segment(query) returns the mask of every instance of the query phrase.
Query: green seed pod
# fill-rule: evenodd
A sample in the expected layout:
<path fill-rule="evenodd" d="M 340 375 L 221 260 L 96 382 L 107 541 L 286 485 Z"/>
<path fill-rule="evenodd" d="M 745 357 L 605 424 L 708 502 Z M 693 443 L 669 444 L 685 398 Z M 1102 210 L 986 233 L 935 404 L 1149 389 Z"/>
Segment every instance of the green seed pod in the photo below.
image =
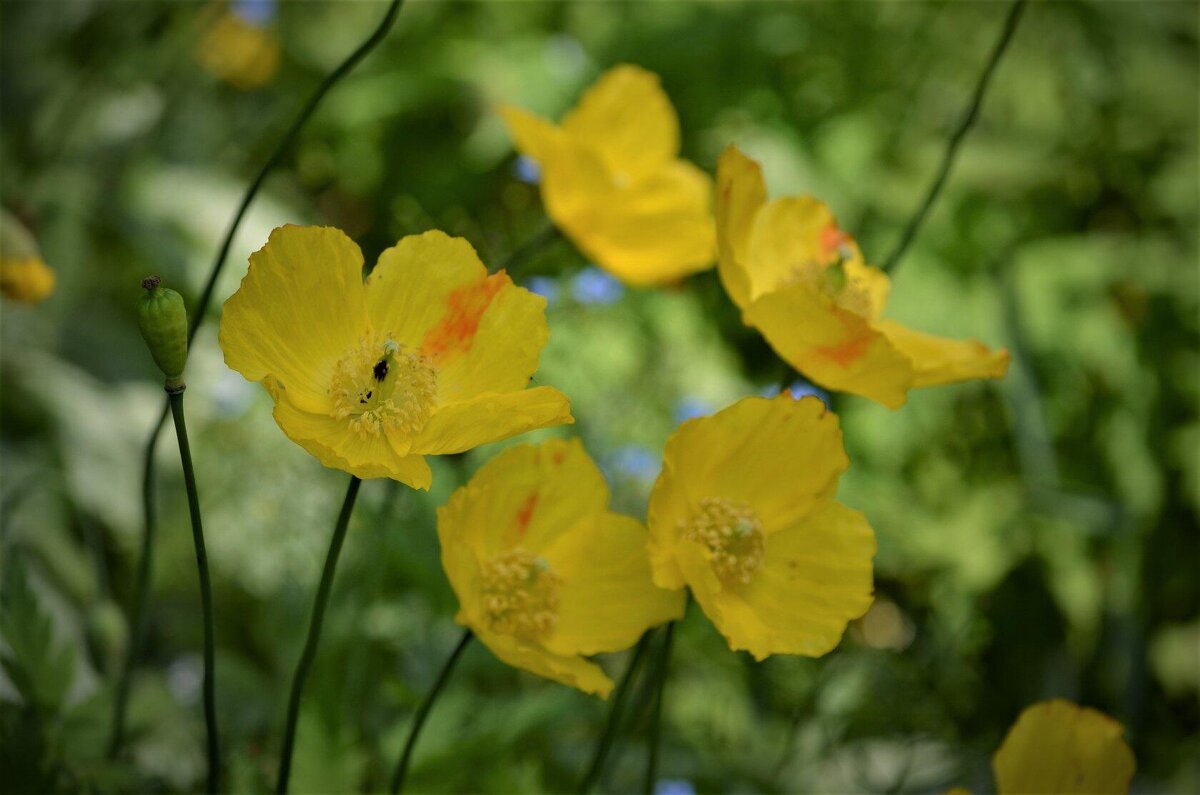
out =
<path fill-rule="evenodd" d="M 165 376 L 167 391 L 180 391 L 183 387 L 182 374 L 186 363 L 188 326 L 186 310 L 182 296 L 178 292 L 160 286 L 162 280 L 156 276 L 150 276 L 143 280 L 142 285 L 147 291 L 141 296 L 138 307 L 138 319 L 141 333 L 156 363 Z"/>

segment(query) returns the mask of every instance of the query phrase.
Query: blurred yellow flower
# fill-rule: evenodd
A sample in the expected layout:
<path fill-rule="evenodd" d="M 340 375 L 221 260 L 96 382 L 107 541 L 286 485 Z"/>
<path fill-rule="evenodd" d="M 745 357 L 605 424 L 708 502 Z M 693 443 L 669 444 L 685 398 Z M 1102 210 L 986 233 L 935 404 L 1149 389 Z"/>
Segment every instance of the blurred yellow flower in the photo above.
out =
<path fill-rule="evenodd" d="M 248 271 L 237 292 L 225 302 L 219 337 L 227 364 L 248 379 L 263 383 L 275 401 L 274 417 L 286 434 L 323 463 L 363 478 L 390 477 L 417 488 L 428 488 L 432 477 L 424 455 L 455 453 L 537 428 L 573 422 L 567 397 L 549 386 L 526 389 L 548 336 L 544 299 L 514 285 L 503 271 L 489 276 L 469 242 L 434 231 L 405 238 L 384 252 L 364 285 L 362 252 L 345 234 L 335 228 L 288 226 L 274 230 L 265 247 L 251 256 Z"/>
<path fill-rule="evenodd" d="M 601 76 L 559 126 L 520 108 L 505 106 L 500 109 L 518 150 L 539 163 L 546 212 L 585 255 L 623 281 L 633 285 L 663 284 L 712 266 L 715 256 L 715 233 L 711 210 L 711 177 L 680 157 L 680 136 L 677 116 L 656 75 L 633 65 L 618 65 Z"/>
<path fill-rule="evenodd" d="M 1007 350 L 993 351 L 977 341 L 961 341 L 919 333 L 882 317 L 891 283 L 886 273 L 866 263 L 854 239 L 839 229 L 827 205 L 809 196 L 783 197 L 768 202 L 761 167 L 732 145 L 723 152 L 718 164 L 716 208 L 720 277 L 730 297 L 742 311 L 743 322 L 758 329 L 782 358 L 814 382 L 829 389 L 859 394 L 894 409 L 906 403 L 908 389 L 980 378 L 1003 378 L 1010 360 Z"/>
<path fill-rule="evenodd" d="M 250 90 L 269 84 L 278 72 L 281 60 L 281 45 L 274 30 L 261 22 L 249 19 L 235 10 L 221 10 L 198 41 L 195 53 L 198 62 L 213 75 L 242 90 Z"/>
<path fill-rule="evenodd" d="M 1032 793 L 1054 793 L 1058 795 L 1123 795 L 1128 792 L 1136 766 L 1134 754 L 1123 738 L 1123 726 L 1103 713 L 1059 699 L 1032 705 L 1021 713 L 992 760 L 998 792 L 1002 795 L 1024 795 Z"/>
<path fill-rule="evenodd" d="M 13 216 L 5 210 L 0 210 L 0 294 L 11 300 L 26 303 L 38 303 L 53 293 L 56 283 L 56 273 L 42 260 L 39 248 L 31 233 Z"/>
<path fill-rule="evenodd" d="M 703 610 L 735 650 L 748 650 L 757 660 L 778 653 L 820 656 L 837 646 L 849 620 L 864 615 L 873 600 L 872 561 L 876 546 L 873 532 L 863 515 L 833 500 L 840 474 L 849 466 L 837 418 L 814 396 L 795 401 L 787 393 L 774 399 L 744 398 L 716 415 L 685 421 L 666 443 L 662 471 L 652 491 L 649 506 L 650 552 L 655 584 L 665 588 L 689 587 Z"/>
<path fill-rule="evenodd" d="M 684 604 L 683 593 L 654 587 L 646 552 L 647 530 L 638 520 L 608 511 L 609 492 L 605 480 L 578 440 L 550 440 L 540 444 L 512 446 L 487 463 L 437 513 L 443 566 L 461 605 L 456 620 L 470 629 L 505 663 L 606 698 L 613 684 L 600 667 L 583 656 L 629 648 L 647 628 L 681 617 Z"/>

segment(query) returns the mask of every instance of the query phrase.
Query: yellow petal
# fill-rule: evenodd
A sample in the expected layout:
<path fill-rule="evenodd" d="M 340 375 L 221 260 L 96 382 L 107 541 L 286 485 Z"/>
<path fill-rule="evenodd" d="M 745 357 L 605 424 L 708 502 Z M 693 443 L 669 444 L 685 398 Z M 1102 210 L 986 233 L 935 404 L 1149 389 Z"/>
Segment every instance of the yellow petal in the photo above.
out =
<path fill-rule="evenodd" d="M 525 642 L 512 637 L 474 628 L 480 640 L 500 659 L 507 664 L 576 688 L 584 692 L 607 698 L 614 684 L 599 666 L 577 655 L 564 655 L 556 654 L 537 644 Z M 458 623 L 471 626 L 459 616 Z"/>
<path fill-rule="evenodd" d="M 424 428 L 411 443 L 411 451 L 422 454 L 449 454 L 463 452 L 480 445 L 501 440 L 535 429 L 573 423 L 569 400 L 559 391 L 550 387 L 539 387 L 504 393 L 487 393 L 469 400 L 442 405 L 436 409 Z"/>
<path fill-rule="evenodd" d="M 678 119 L 657 75 L 639 67 L 625 64 L 614 67 L 606 72 L 586 91 L 578 104 L 564 119 L 562 127 L 568 135 L 596 149 L 612 171 L 632 179 L 646 175 L 675 157 L 679 153 L 680 139 Z"/>
<path fill-rule="evenodd" d="M 455 492 L 445 506 L 438 511 L 438 531 L 443 550 L 460 545 L 477 551 L 476 557 L 481 563 L 501 551 L 518 545 L 533 552 L 540 552 L 559 535 L 587 516 L 606 511 L 609 493 L 605 480 L 578 440 L 551 439 L 537 444 L 515 445 L 498 454 L 478 470 L 468 484 Z M 456 591 L 465 603 L 470 602 L 456 584 Z"/>
<path fill-rule="evenodd" d="M 360 436 L 352 431 L 347 420 L 338 420 L 326 414 L 309 413 L 294 406 L 286 394 L 276 399 L 274 418 L 287 436 L 328 467 L 342 470 L 363 479 L 389 477 L 417 489 L 427 490 L 431 486 L 432 474 L 422 455 L 400 455 L 384 435 L 372 435 Z"/>
<path fill-rule="evenodd" d="M 633 645 L 648 628 L 682 617 L 685 592 L 654 587 L 646 552 L 647 532 L 645 526 L 632 518 L 613 513 L 601 513 L 586 518 L 561 535 L 543 551 L 543 555 L 551 567 L 562 579 L 558 619 L 555 628 L 542 642 L 550 651 L 566 655 L 619 651 Z"/>
<path fill-rule="evenodd" d="M 914 386 L 930 386 L 983 378 L 1003 378 L 1007 371 L 1011 355 L 1006 349 L 994 350 L 975 340 L 957 340 L 917 332 L 890 320 L 880 320 L 875 327 L 885 334 L 895 346 L 912 361 L 915 377 Z"/>
<path fill-rule="evenodd" d="M 56 284 L 56 274 L 38 255 L 19 257 L 0 256 L 0 294 L 11 300 L 29 304 L 38 303 L 50 296 L 54 291 Z"/>
<path fill-rule="evenodd" d="M 835 502 L 828 502 L 799 522 L 766 538 L 764 560 L 747 585 L 732 588 L 721 585 L 697 543 L 686 543 L 680 560 L 699 604 L 734 650 L 747 650 L 758 660 L 775 653 L 820 656 L 836 647 L 849 621 L 866 613 L 873 599 L 872 560 L 876 547 L 873 531 L 862 514 Z"/>
<path fill-rule="evenodd" d="M 1127 794 L 1136 766 L 1133 753 L 1123 738 L 1122 724 L 1099 712 L 1061 699 L 1033 705 L 1022 712 L 992 760 L 1000 795 L 1022 795 L 1029 793 L 1116 795 Z"/>
<path fill-rule="evenodd" d="M 248 270 L 238 290 L 225 302 L 218 335 L 227 365 L 252 381 L 267 382 L 268 388 L 285 390 L 291 403 L 306 412 L 328 412 L 331 406 L 328 390 L 335 365 L 342 356 L 358 342 L 367 329 L 362 276 L 363 259 L 357 245 L 337 228 L 286 226 L 274 230 L 265 246 L 250 257 Z"/>
<path fill-rule="evenodd" d="M 762 296 L 747 306 L 744 312 L 745 321 L 759 329 L 778 354 L 810 380 L 829 389 L 862 395 L 891 408 L 897 408 L 906 402 L 908 389 L 915 384 L 911 361 L 864 317 L 839 307 L 830 299 L 800 282 Z"/>
<path fill-rule="evenodd" d="M 714 496 L 742 503 L 754 510 L 768 534 L 795 522 L 831 496 L 843 471 L 848 467 L 837 416 L 828 411 L 819 399 L 811 396 L 796 401 L 787 393 L 775 398 L 748 397 L 711 416 L 690 420 L 682 424 L 668 440 L 664 450 L 664 468 L 651 493 L 652 534 L 668 533 L 686 515 L 674 515 L 673 509 L 693 510 L 701 499 Z M 690 499 L 670 505 L 670 493 L 681 488 Z"/>
<path fill-rule="evenodd" d="M 807 262 L 827 263 L 837 258 L 839 244 L 842 240 L 833 215 L 826 204 L 810 196 L 787 196 L 768 201 L 756 214 L 750 240 L 747 265 L 751 279 L 751 300 L 792 281 L 800 264 Z"/>
<path fill-rule="evenodd" d="M 767 192 L 760 165 L 743 154 L 736 146 L 730 145 L 722 153 L 719 159 L 717 173 L 716 220 L 719 251 L 719 275 L 724 286 L 734 303 L 743 308 L 750 300 L 750 275 L 748 269 L 751 234 L 758 211 L 766 203 Z"/>
<path fill-rule="evenodd" d="M 389 336 L 397 342 L 409 348 L 420 348 L 434 327 L 442 324 L 447 337 L 437 344 L 446 349 L 452 348 L 454 331 L 474 330 L 471 326 L 472 312 L 475 324 L 500 286 L 499 280 L 488 281 L 487 270 L 468 241 L 450 236 L 437 229 L 420 234 L 407 236 L 381 254 L 376 266 L 367 280 L 366 305 L 374 329 Z"/>
<path fill-rule="evenodd" d="M 523 154 L 542 164 L 550 158 L 565 141 L 565 132 L 555 124 L 535 114 L 511 105 L 502 105 L 499 111 L 514 141 L 515 148 Z"/>
<path fill-rule="evenodd" d="M 666 283 L 712 266 L 715 254 L 715 229 L 709 207 L 711 199 L 711 180 L 701 171 L 685 161 L 669 161 L 642 178 L 619 185 L 594 150 L 572 141 L 560 147 L 556 155 L 542 163 L 542 191 L 548 214 L 586 256 L 625 282 L 637 286 Z"/>
<path fill-rule="evenodd" d="M 512 283 L 506 273 L 500 272 L 477 284 L 451 294 L 443 318 L 426 333 L 422 348 L 438 367 L 438 400 L 447 403 L 472 399 L 485 393 L 518 391 L 525 388 L 537 369 L 541 351 L 549 337 L 545 314 L 546 299 Z"/>

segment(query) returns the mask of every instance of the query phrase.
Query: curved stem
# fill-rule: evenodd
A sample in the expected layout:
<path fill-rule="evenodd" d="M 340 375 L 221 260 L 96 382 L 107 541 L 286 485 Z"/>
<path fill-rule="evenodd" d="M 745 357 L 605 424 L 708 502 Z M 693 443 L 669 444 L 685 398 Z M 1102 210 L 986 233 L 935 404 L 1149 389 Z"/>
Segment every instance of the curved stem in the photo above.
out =
<path fill-rule="evenodd" d="M 634 676 L 640 667 L 648 645 L 651 633 L 647 630 L 638 641 L 629 664 L 619 682 L 609 710 L 604 731 L 596 747 L 592 761 L 577 791 L 582 794 L 591 790 L 598 780 L 614 741 L 620 723 L 624 705 Z"/>
<path fill-rule="evenodd" d="M 318 646 L 326 609 L 338 560 L 361 481 L 358 477 L 352 475 L 331 540 L 314 603 L 307 636 L 291 685 L 276 791 L 283 794 L 287 791 L 302 692 Z"/>
<path fill-rule="evenodd" d="M 420 705 L 414 717 L 414 721 L 393 778 L 390 791 L 394 795 L 399 792 L 403 786 L 417 740 L 428 715 L 450 676 L 459 658 L 473 637 L 472 631 L 468 629 L 444 664 L 433 686 Z"/>
<path fill-rule="evenodd" d="M 657 778 L 658 760 L 662 705 L 674 635 L 675 622 L 669 622 L 666 627 L 656 673 L 657 685 L 651 719 L 647 765 L 643 789 L 644 795 L 652 795 Z"/>
<path fill-rule="evenodd" d="M 391 0 L 384 17 L 370 35 L 347 58 L 325 77 L 303 106 L 247 189 L 233 217 L 211 268 L 189 326 L 188 339 L 190 345 L 206 317 L 216 284 L 243 218 L 267 177 L 281 161 L 328 92 L 385 38 L 399 13 L 404 0 Z M 124 717 L 132 669 L 141 645 L 141 629 L 149 587 L 150 559 L 152 555 L 155 530 L 155 516 L 151 506 L 144 508 L 145 528 L 135 590 L 135 602 L 132 614 L 133 638 L 128 650 L 129 657 L 118 686 L 114 709 L 114 727 L 110 744 L 110 757 L 115 757 L 123 740 Z M 143 504 L 150 506 L 153 499 L 153 480 L 151 470 L 155 448 L 165 422 L 168 408 L 165 404 L 150 434 L 144 455 Z"/>
<path fill-rule="evenodd" d="M 1023 13 L 1027 0 L 1015 0 L 1009 10 L 1000 35 L 977 83 L 971 103 L 948 142 L 939 170 L 922 203 L 910 221 L 898 243 L 881 268 L 886 272 L 893 270 L 899 263 L 940 193 L 954 162 L 960 144 L 976 120 L 987 88 L 994 72 L 1009 44 Z"/>
<path fill-rule="evenodd" d="M 157 521 L 154 494 L 154 452 L 158 436 L 158 430 L 162 427 L 169 409 L 164 405 L 155 426 L 155 430 L 148 440 L 143 457 L 142 492 L 144 527 L 136 577 L 135 596 L 131 621 L 131 636 L 124 663 L 116 689 L 112 727 L 110 735 L 109 758 L 115 759 L 123 742 L 128 698 L 138 652 L 144 644 L 147 628 L 146 606 L 148 602 L 152 572 L 153 551 L 156 538 Z"/>
<path fill-rule="evenodd" d="M 519 275 L 520 271 L 517 266 L 523 264 L 533 254 L 544 247 L 552 244 L 562 238 L 562 233 L 553 222 L 547 221 L 543 227 L 532 237 L 512 252 L 497 269 L 506 271 L 511 278 L 515 273 Z"/>
<path fill-rule="evenodd" d="M 188 501 L 199 579 L 204 630 L 204 664 L 203 695 L 207 740 L 208 772 L 208 793 L 219 792 L 220 767 L 220 753 L 215 701 L 215 637 L 212 593 L 195 476 L 187 433 L 183 405 L 183 390 L 169 392 L 169 403 L 177 435 Z"/>

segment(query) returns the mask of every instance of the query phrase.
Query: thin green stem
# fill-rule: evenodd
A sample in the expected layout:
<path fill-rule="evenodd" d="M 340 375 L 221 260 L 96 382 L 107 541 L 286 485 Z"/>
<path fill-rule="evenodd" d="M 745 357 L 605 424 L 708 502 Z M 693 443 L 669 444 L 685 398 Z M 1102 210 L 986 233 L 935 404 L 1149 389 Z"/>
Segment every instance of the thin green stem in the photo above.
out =
<path fill-rule="evenodd" d="M 233 217 L 211 268 L 195 311 L 191 316 L 188 337 L 190 343 L 205 320 L 215 287 L 237 232 L 249 207 L 269 175 L 280 163 L 327 93 L 384 39 L 398 16 L 403 0 L 391 0 L 383 19 L 363 43 L 325 77 L 302 107 L 248 187 Z M 118 685 L 114 709 L 113 733 L 110 742 L 110 757 L 115 758 L 123 741 L 124 720 L 132 670 L 141 647 L 142 631 L 149 589 L 150 562 L 153 552 L 156 521 L 152 507 L 144 507 L 145 528 L 138 570 L 132 619 L 133 635 L 128 651 L 128 658 Z M 152 469 L 154 452 L 168 413 L 168 407 L 164 404 L 162 411 L 149 436 L 144 455 L 144 472 L 142 486 L 144 506 L 151 506 L 154 486 Z"/>
<path fill-rule="evenodd" d="M 987 89 L 996 68 L 1008 47 L 1028 0 L 1016 0 L 1010 8 L 999 37 L 978 81 L 970 104 L 949 140 L 938 171 L 922 203 L 910 221 L 899 241 L 882 267 L 885 272 L 890 272 L 897 266 L 913 240 L 940 193 L 956 158 L 959 147 L 966 135 L 975 123 Z"/>
<path fill-rule="evenodd" d="M 115 759 L 123 742 L 128 700 L 133 674 L 139 651 L 144 645 L 148 624 L 146 612 L 152 576 L 153 551 L 156 538 L 157 520 L 155 500 L 155 489 L 154 450 L 160 429 L 170 408 L 165 404 L 155 426 L 155 431 L 148 440 L 143 457 L 142 492 L 144 527 L 136 577 L 135 596 L 131 621 L 131 633 L 130 642 L 116 689 L 112 727 L 110 735 L 109 758 Z"/>
<path fill-rule="evenodd" d="M 537 251 L 563 238 L 562 234 L 558 227 L 548 220 L 543 227 L 532 237 L 512 252 L 497 269 L 506 271 L 510 277 L 521 275 L 519 266 L 524 264 Z"/>
<path fill-rule="evenodd" d="M 433 686 L 418 708 L 408 737 L 391 783 L 390 792 L 395 795 L 401 791 L 410 765 L 412 755 L 418 738 L 429 713 L 448 680 L 459 658 L 473 637 L 472 631 L 468 629 L 444 664 Z"/>
<path fill-rule="evenodd" d="M 647 630 L 638 641 L 629 664 L 617 686 L 608 714 L 603 734 L 598 742 L 591 763 L 577 791 L 582 795 L 590 791 L 598 781 L 616 736 L 620 724 L 625 702 L 634 677 L 641 664 L 648 646 L 651 633 Z"/>
<path fill-rule="evenodd" d="M 652 795 L 657 778 L 662 706 L 673 642 L 675 622 L 670 622 L 666 626 L 656 673 L 657 681 L 648 742 L 648 756 L 643 791 L 646 795 Z"/>
<path fill-rule="evenodd" d="M 348 487 L 327 554 L 322 575 L 314 601 L 310 623 L 304 646 L 291 683 L 280 764 L 276 789 L 277 793 L 287 792 L 301 699 L 304 686 L 318 647 L 324 616 L 331 590 L 337 564 L 361 481 L 358 477 L 352 476 Z"/>
<path fill-rule="evenodd" d="M 177 435 L 188 501 L 199 579 L 204 630 L 204 662 L 203 695 L 207 740 L 208 774 L 208 793 L 219 792 L 220 768 L 220 752 L 215 700 L 215 636 L 212 593 L 195 476 L 185 422 L 183 399 L 183 389 L 169 392 L 169 403 Z"/>

